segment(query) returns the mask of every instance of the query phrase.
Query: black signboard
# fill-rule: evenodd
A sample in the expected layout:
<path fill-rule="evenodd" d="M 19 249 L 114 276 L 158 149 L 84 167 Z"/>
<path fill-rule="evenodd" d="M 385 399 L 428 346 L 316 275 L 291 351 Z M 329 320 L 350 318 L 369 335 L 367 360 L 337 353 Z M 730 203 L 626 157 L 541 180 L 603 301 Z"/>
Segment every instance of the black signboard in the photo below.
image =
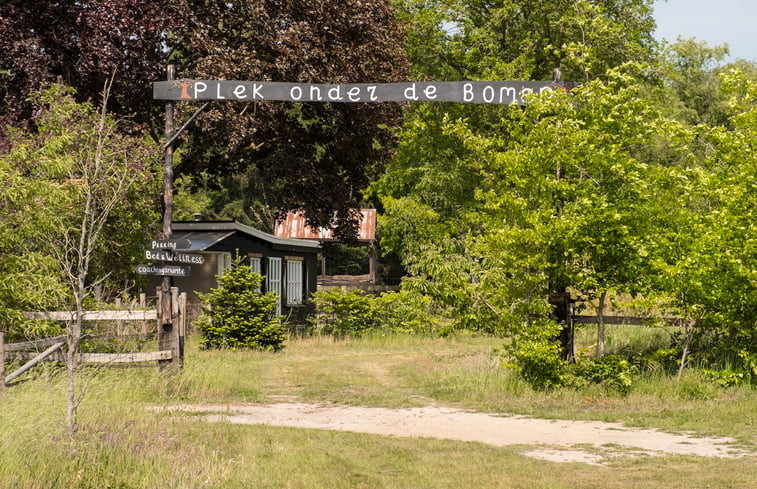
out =
<path fill-rule="evenodd" d="M 191 248 L 191 241 L 187 239 L 180 239 L 176 240 L 153 240 L 149 243 L 152 249 L 162 249 L 181 250 L 185 250 Z"/>
<path fill-rule="evenodd" d="M 205 262 L 205 256 L 198 254 L 181 253 L 163 249 L 155 249 L 153 250 L 145 250 L 145 258 L 151 260 L 156 260 L 189 264 L 195 264 L 200 265 Z"/>
<path fill-rule="evenodd" d="M 314 102 L 411 102 L 418 101 L 524 105 L 527 94 L 538 94 L 548 91 L 562 89 L 560 85 L 550 81 L 474 81 L 331 84 L 213 80 L 175 80 L 153 82 L 153 98 L 157 100 L 189 100 L 275 101 Z"/>
<path fill-rule="evenodd" d="M 189 277 L 191 270 L 190 266 L 176 265 L 136 265 L 136 272 L 141 275 L 173 276 L 180 277 Z"/>

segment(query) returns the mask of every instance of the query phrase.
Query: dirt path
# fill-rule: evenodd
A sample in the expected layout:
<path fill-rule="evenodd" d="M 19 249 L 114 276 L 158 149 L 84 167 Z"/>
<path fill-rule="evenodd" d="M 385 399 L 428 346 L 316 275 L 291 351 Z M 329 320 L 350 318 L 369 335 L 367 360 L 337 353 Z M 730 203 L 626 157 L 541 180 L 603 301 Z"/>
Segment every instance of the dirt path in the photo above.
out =
<path fill-rule="evenodd" d="M 198 413 L 208 413 L 205 417 L 206 421 L 266 425 L 354 432 L 393 436 L 424 437 L 486 443 L 497 446 L 514 445 L 533 445 L 535 449 L 522 452 L 527 456 L 561 462 L 581 462 L 599 464 L 618 456 L 682 454 L 712 457 L 735 457 L 749 454 L 730 445 L 734 440 L 727 438 L 711 438 L 672 434 L 651 430 L 634 429 L 611 423 L 563 420 L 548 420 L 517 416 L 505 416 L 468 412 L 452 408 L 432 407 L 393 409 L 340 406 L 323 406 L 301 403 L 280 403 L 276 404 L 188 404 L 172 406 L 167 409 Z"/>

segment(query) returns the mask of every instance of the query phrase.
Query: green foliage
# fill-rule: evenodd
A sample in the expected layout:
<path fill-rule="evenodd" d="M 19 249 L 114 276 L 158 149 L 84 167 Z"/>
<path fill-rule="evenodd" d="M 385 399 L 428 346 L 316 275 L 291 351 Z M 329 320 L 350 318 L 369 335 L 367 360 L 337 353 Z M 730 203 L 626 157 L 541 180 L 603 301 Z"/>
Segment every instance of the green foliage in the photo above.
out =
<path fill-rule="evenodd" d="M 617 355 L 609 355 L 602 357 L 579 359 L 571 370 L 571 375 L 574 377 L 573 384 L 579 384 L 584 381 L 593 384 L 597 384 L 624 394 L 629 393 L 633 386 L 635 378 L 638 369 L 627 360 Z"/>
<path fill-rule="evenodd" d="M 549 390 L 564 385 L 567 373 L 567 363 L 560 356 L 560 343 L 555 339 L 561 330 L 561 326 L 551 321 L 543 320 L 527 325 L 523 333 L 514 336 L 511 343 L 504 346 L 502 350 L 504 366 L 516 370 L 531 387 L 536 390 Z"/>
<path fill-rule="evenodd" d="M 404 289 L 397 292 L 387 292 L 375 297 L 372 301 L 379 312 L 380 330 L 397 334 L 439 334 L 443 332 L 435 329 L 444 321 L 434 312 L 432 302 L 428 296 Z"/>
<path fill-rule="evenodd" d="M 369 273 L 369 250 L 368 246 L 362 245 L 352 245 L 336 242 L 324 242 L 321 246 L 321 252 L 326 260 L 327 271 L 326 275 L 357 275 Z"/>
<path fill-rule="evenodd" d="M 587 75 L 593 77 L 622 62 L 648 60 L 652 57 L 654 23 L 650 0 L 545 2 L 534 2 L 530 0 L 491 1 L 475 0 L 463 2 L 455 0 L 393 0 L 401 19 L 409 25 L 407 49 L 415 77 L 441 79 L 550 79 L 554 67 L 562 67 L 566 80 L 585 80 Z"/>
<path fill-rule="evenodd" d="M 312 320 L 318 333 L 332 335 L 338 338 L 359 337 L 371 332 L 399 334 L 425 334 L 434 332 L 434 319 L 430 312 L 430 300 L 426 296 L 407 290 L 383 293 L 377 296 L 356 292 L 343 292 L 339 290 L 332 290 L 314 293 L 315 316 Z"/>
<path fill-rule="evenodd" d="M 749 376 L 742 372 L 737 372 L 729 370 L 702 369 L 701 372 L 710 379 L 714 381 L 722 387 L 733 387 L 739 385 L 748 381 Z"/>
<path fill-rule="evenodd" d="M 260 294 L 257 290 L 262 280 L 262 276 L 253 272 L 241 256 L 232 261 L 232 265 L 219 279 L 219 287 L 206 294 L 199 294 L 204 306 L 204 317 L 197 325 L 205 348 L 247 348 L 277 351 L 281 349 L 286 338 L 285 331 L 275 314 L 278 297 L 275 293 Z"/>
<path fill-rule="evenodd" d="M 72 89 L 59 85 L 53 85 L 28 97 L 38 112 L 32 129 L 26 131 L 10 131 L 13 148 L 0 156 L 0 205 L 4 209 L 0 223 L 0 315 L 16 324 L 13 311 L 71 307 L 75 290 L 86 293 L 98 282 L 121 291 L 125 284 L 134 283 L 133 265 L 138 263 L 145 238 L 151 235 L 158 218 L 156 201 L 159 187 L 156 166 L 159 154 L 153 143 L 125 121 L 118 121 L 91 103 L 76 103 Z"/>
<path fill-rule="evenodd" d="M 373 302 L 371 296 L 356 292 L 344 293 L 338 290 L 315 292 L 313 299 L 316 309 L 317 329 L 320 333 L 334 336 L 338 338 L 353 337 L 358 337 L 378 326 L 378 311 Z"/>
<path fill-rule="evenodd" d="M 719 74 L 726 68 L 722 66 L 724 59 L 728 54 L 727 46 L 708 47 L 705 42 L 698 42 L 694 39 L 679 39 L 675 42 L 666 46 L 661 54 L 660 68 L 666 84 L 660 91 L 660 95 L 667 96 L 665 109 L 678 120 L 694 125 L 704 123 L 720 125 L 727 122 L 727 100 L 720 87 Z"/>

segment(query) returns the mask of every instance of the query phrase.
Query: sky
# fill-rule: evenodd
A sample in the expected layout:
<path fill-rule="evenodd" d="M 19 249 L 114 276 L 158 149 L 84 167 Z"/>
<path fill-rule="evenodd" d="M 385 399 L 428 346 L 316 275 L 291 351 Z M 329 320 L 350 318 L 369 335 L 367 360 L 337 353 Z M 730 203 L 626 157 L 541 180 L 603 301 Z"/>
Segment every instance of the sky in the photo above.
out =
<path fill-rule="evenodd" d="M 728 44 L 730 51 L 730 60 L 740 58 L 757 62 L 757 0 L 655 0 L 654 4 L 657 27 L 655 37 L 673 42 L 679 36 L 686 38 L 694 37 L 699 41 L 704 41 L 710 46 Z"/>

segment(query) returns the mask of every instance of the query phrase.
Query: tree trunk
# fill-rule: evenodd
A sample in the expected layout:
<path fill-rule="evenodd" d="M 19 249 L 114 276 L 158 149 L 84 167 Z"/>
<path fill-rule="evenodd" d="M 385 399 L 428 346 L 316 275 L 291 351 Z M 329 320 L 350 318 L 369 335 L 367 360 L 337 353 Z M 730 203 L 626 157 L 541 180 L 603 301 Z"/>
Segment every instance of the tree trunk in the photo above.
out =
<path fill-rule="evenodd" d="M 84 279 L 86 275 L 86 267 L 84 271 L 79 277 L 78 282 L 79 289 L 74 293 L 76 302 L 75 317 L 67 323 L 67 339 L 68 349 L 66 358 L 67 378 L 67 405 L 65 423 L 67 431 L 72 435 L 77 429 L 76 413 L 79 401 L 77 400 L 76 385 L 76 380 L 79 358 L 79 351 L 82 334 L 84 307 L 83 303 Z"/>
<path fill-rule="evenodd" d="M 688 359 L 688 355 L 695 325 L 696 320 L 692 319 L 687 324 L 685 328 L 684 335 L 684 342 L 682 350 L 681 360 L 677 374 L 677 381 L 680 381 Z"/>
<path fill-rule="evenodd" d="M 571 310 L 571 300 L 570 295 L 564 288 L 550 295 L 550 303 L 553 307 L 552 312 L 552 317 L 555 321 L 564 326 L 558 337 L 561 345 L 561 359 L 568 361 L 574 361 L 574 345 L 573 324 Z"/>
<path fill-rule="evenodd" d="M 67 431 L 71 434 L 76 431 L 76 375 L 78 356 L 81 321 L 80 316 L 71 321 L 67 329 L 67 340 L 68 348 L 66 356 L 67 380 L 67 407 L 66 411 L 65 424 Z"/>

